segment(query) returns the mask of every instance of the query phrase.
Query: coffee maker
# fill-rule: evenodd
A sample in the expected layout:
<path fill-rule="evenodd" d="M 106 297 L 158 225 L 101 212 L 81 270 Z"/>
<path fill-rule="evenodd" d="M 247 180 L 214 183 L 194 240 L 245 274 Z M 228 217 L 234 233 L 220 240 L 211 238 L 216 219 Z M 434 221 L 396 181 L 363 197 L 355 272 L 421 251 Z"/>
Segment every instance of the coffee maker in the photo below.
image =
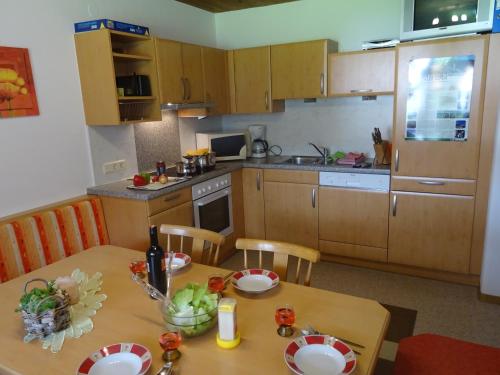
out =
<path fill-rule="evenodd" d="M 268 146 L 268 142 L 266 140 L 266 125 L 250 125 L 249 129 L 251 148 L 251 158 L 263 158 L 267 157 Z"/>

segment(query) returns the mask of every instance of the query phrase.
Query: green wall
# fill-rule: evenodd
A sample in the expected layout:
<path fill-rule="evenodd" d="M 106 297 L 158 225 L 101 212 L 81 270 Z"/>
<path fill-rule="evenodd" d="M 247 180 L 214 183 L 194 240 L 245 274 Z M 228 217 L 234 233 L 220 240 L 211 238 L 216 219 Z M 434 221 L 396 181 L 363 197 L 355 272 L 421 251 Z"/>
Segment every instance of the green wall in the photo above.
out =
<path fill-rule="evenodd" d="M 270 44 L 327 38 L 339 41 L 339 49 L 343 51 L 357 50 L 361 49 L 361 42 L 368 40 L 399 37 L 401 0 L 301 0 L 300 1 L 239 11 L 216 14 L 215 19 L 217 43 L 219 47 L 231 49 Z"/>

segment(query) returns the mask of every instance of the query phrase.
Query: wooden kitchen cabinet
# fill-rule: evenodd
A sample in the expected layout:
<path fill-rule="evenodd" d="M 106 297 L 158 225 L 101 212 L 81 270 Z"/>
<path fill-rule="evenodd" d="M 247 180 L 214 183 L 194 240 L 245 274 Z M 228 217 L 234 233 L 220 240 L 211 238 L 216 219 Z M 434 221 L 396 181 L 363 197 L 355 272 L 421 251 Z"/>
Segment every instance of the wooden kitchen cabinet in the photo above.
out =
<path fill-rule="evenodd" d="M 203 79 L 205 91 L 204 96 L 204 102 L 214 105 L 207 109 L 209 115 L 221 115 L 229 113 L 228 92 L 227 67 L 227 58 L 225 50 L 206 47 L 202 47 L 203 74 Z"/>
<path fill-rule="evenodd" d="M 265 219 L 266 239 L 293 243 L 302 245 L 316 249 L 318 249 L 318 204 L 317 199 L 318 189 L 318 185 L 292 183 L 272 182 L 264 182 Z"/>
<path fill-rule="evenodd" d="M 394 92 L 394 86 L 396 54 L 394 49 L 382 50 L 339 53 L 333 53 L 328 56 L 328 96 L 357 96 L 392 95 Z"/>
<path fill-rule="evenodd" d="M 484 97 L 485 53 L 488 48 L 488 36 L 468 37 L 410 43 L 404 43 L 398 47 L 397 89 L 395 109 L 395 119 L 393 140 L 392 171 L 393 176 L 431 177 L 457 179 L 470 179 L 475 180 L 477 176 L 482 124 L 482 112 Z M 466 141 L 437 141 L 406 140 L 407 112 L 407 103 L 409 96 L 409 74 L 410 62 L 422 58 L 450 57 L 467 55 L 475 55 L 472 77 L 471 105 L 468 123 L 468 132 Z M 447 100 L 456 100 L 453 96 Z"/>
<path fill-rule="evenodd" d="M 184 189 L 147 201 L 124 198 L 102 196 L 100 197 L 103 207 L 104 214 L 111 244 L 132 249 L 145 251 L 150 246 L 149 231 L 149 226 L 153 224 L 157 225 L 163 223 L 185 225 L 193 226 L 193 217 L 191 188 L 184 188 Z M 164 219 L 169 222 L 160 222 Z"/>
<path fill-rule="evenodd" d="M 264 190 L 263 171 L 262 169 L 244 168 L 242 173 L 243 183 L 244 216 L 245 218 L 245 236 L 248 238 L 265 239 L 266 237 L 264 201 Z"/>
<path fill-rule="evenodd" d="M 271 83 L 270 46 L 234 50 L 228 52 L 228 68 L 229 88 L 231 108 L 231 113 L 266 113 L 284 111 L 284 102 L 280 101 L 273 102 L 272 97 Z"/>
<path fill-rule="evenodd" d="M 183 74 L 186 87 L 186 96 L 185 103 L 199 103 L 204 102 L 204 97 L 205 93 L 204 88 L 202 54 L 202 47 L 197 45 L 181 43 L 182 56 Z"/>
<path fill-rule="evenodd" d="M 183 77 L 182 52 L 181 43 L 174 41 L 156 38 L 155 39 L 155 44 L 158 69 L 158 77 L 160 92 L 161 103 L 179 103 L 183 102 L 186 96 L 186 89 Z"/>
<path fill-rule="evenodd" d="M 161 103 L 200 103 L 204 101 L 203 69 L 202 62 L 202 47 L 195 45 L 182 43 L 165 39 L 155 38 L 156 57 L 158 66 L 158 77 L 160 92 Z"/>
<path fill-rule="evenodd" d="M 469 272 L 469 266 L 474 208 L 474 197 L 453 195 L 420 193 L 391 192 L 391 203 L 388 258 L 390 263 L 400 264 L 465 274 Z"/>
<path fill-rule="evenodd" d="M 292 99 L 325 97 L 327 94 L 327 66 L 328 54 L 337 51 L 337 42 L 330 40 L 316 40 L 307 42 L 291 43 L 271 46 L 272 88 L 272 99 Z"/>
<path fill-rule="evenodd" d="M 155 225 L 159 228 L 163 224 L 168 224 L 190 226 L 194 226 L 193 209 L 193 203 L 190 201 L 164 211 L 150 217 L 149 218 L 149 225 Z M 172 236 L 171 241 L 171 249 L 174 251 L 180 251 L 180 239 L 176 236 Z M 159 241 L 160 245 L 164 250 L 168 250 L 167 243 L 167 236 L 159 233 Z M 186 238 L 183 245 L 183 249 L 190 249 L 192 245 L 192 241 Z"/>
<path fill-rule="evenodd" d="M 387 249 L 388 238 L 389 193 L 365 190 L 335 188 L 331 187 L 319 187 L 319 238 L 322 240 Z"/>
<path fill-rule="evenodd" d="M 153 39 L 148 36 L 138 35 L 105 29 L 90 32 L 78 33 L 74 36 L 85 116 L 87 125 L 118 125 L 161 120 L 159 93 L 157 78 L 156 59 Z M 119 94 L 116 82 L 116 77 L 134 75 L 144 75 L 149 78 L 151 89 L 151 96 L 123 96 Z"/>

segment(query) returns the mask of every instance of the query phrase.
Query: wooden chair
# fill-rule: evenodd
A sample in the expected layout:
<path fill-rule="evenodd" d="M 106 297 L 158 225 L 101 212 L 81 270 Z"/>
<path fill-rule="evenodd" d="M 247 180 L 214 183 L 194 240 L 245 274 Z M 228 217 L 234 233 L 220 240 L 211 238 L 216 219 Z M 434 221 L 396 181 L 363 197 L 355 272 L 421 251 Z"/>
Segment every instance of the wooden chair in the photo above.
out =
<path fill-rule="evenodd" d="M 297 268 L 295 275 L 295 283 L 299 282 L 302 260 L 309 261 L 307 271 L 304 280 L 304 285 L 309 287 L 312 267 L 312 263 L 318 262 L 320 258 L 320 251 L 299 245 L 282 242 L 243 238 L 236 241 L 236 248 L 244 251 L 244 268 L 248 269 L 248 263 L 247 250 L 259 251 L 259 268 L 262 268 L 262 256 L 263 252 L 269 252 L 273 253 L 273 271 L 277 273 L 281 280 L 287 281 L 288 265 L 288 260 L 289 256 L 294 256 L 298 258 Z"/>
<path fill-rule="evenodd" d="M 162 224 L 160 227 L 160 233 L 167 235 L 167 246 L 166 251 L 177 251 L 177 249 L 172 249 L 172 236 L 178 236 L 180 239 L 180 245 L 178 249 L 180 252 L 184 252 L 184 248 L 185 238 L 192 239 L 191 254 L 192 261 L 199 263 L 210 265 L 216 265 L 218 260 L 219 252 L 221 245 L 224 243 L 225 237 L 218 233 L 204 229 L 185 226 Z"/>

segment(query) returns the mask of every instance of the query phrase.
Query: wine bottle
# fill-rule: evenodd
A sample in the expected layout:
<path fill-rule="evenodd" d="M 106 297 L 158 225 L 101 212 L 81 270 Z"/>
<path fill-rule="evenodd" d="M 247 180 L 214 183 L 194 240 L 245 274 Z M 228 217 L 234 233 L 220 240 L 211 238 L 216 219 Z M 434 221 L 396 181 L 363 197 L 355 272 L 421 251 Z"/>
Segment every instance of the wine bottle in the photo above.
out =
<path fill-rule="evenodd" d="M 163 250 L 158 243 L 158 238 L 157 227 L 153 224 L 150 228 L 150 240 L 151 244 L 148 250 L 146 255 L 147 261 L 148 275 L 148 279 L 149 283 L 157 289 L 164 294 L 166 293 L 166 283 L 165 260 L 165 256 Z"/>

